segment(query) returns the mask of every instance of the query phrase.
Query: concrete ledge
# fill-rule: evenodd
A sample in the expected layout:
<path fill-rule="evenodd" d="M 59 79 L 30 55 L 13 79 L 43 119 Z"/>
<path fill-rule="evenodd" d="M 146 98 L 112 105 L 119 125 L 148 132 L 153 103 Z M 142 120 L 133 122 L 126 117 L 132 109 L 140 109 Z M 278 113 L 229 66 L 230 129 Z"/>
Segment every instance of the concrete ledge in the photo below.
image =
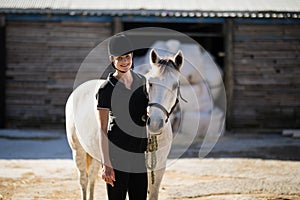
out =
<path fill-rule="evenodd" d="M 282 135 L 285 136 L 289 136 L 295 138 L 300 138 L 300 129 L 285 129 L 282 131 Z"/>
<path fill-rule="evenodd" d="M 1 129 L 0 132 L 0 138 L 8 139 L 21 140 L 53 140 L 61 138 L 65 136 L 65 132 L 62 130 L 29 130 L 31 129 L 26 130 L 8 129 Z"/>

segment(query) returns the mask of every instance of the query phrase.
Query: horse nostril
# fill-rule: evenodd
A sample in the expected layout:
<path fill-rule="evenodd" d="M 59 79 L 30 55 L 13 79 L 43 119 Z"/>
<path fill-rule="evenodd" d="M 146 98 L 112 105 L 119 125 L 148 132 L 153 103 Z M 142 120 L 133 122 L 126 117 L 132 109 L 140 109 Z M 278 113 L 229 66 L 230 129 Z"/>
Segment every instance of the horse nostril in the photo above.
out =
<path fill-rule="evenodd" d="M 150 118 L 148 118 L 147 123 L 148 127 L 149 126 L 151 122 Z"/>
<path fill-rule="evenodd" d="M 159 125 L 160 130 L 164 125 L 164 121 L 165 120 L 161 119 Z"/>

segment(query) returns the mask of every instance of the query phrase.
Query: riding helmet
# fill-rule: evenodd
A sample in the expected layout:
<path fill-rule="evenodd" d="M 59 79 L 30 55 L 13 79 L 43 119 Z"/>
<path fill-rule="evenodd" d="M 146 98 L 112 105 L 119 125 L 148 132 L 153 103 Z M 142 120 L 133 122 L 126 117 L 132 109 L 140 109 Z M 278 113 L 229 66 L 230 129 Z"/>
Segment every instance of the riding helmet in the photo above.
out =
<path fill-rule="evenodd" d="M 108 50 L 108 54 L 111 56 L 120 56 L 125 55 L 129 53 L 133 52 L 133 46 L 130 40 L 125 34 L 121 33 L 120 33 L 111 37 L 110 41 L 109 39 Z"/>

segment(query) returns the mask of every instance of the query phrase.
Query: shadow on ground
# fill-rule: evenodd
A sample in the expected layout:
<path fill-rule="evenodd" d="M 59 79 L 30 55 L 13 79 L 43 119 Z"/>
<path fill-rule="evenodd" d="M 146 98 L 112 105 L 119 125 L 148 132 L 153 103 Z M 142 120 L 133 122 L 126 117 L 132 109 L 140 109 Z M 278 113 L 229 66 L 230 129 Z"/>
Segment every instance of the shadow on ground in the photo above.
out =
<path fill-rule="evenodd" d="M 284 136 L 280 134 L 233 134 L 227 133 L 219 139 L 213 148 L 212 151 L 207 154 L 206 158 L 255 158 L 264 159 L 281 160 L 300 161 L 300 139 Z M 192 144 L 186 151 L 182 153 L 181 158 L 194 158 L 199 157 L 199 151 L 202 147 L 202 141 L 197 142 Z M 174 152 L 181 145 L 175 145 L 172 149 L 169 157 L 174 158 Z"/>
<path fill-rule="evenodd" d="M 284 136 L 280 134 L 235 134 L 227 133 L 220 137 L 205 158 L 254 158 L 278 160 L 283 160 L 300 161 L 300 139 Z M 67 140 L 66 135 L 64 130 L 45 131 L 33 130 L 0 130 L 0 159 L 72 159 L 71 149 L 69 147 Z M 195 158 L 199 157 L 199 151 L 203 149 L 201 140 L 196 141 L 186 149 L 181 148 L 181 144 L 173 144 L 169 157 L 170 158 Z"/>

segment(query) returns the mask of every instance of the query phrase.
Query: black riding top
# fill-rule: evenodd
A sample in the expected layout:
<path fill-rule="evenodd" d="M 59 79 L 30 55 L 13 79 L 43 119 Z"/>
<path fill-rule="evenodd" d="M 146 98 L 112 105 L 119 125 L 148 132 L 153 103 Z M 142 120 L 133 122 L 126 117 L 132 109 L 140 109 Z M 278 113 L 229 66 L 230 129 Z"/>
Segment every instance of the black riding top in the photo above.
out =
<path fill-rule="evenodd" d="M 113 167 L 121 168 L 118 170 L 132 170 L 137 167 L 140 169 L 144 170 L 144 152 L 146 149 L 147 142 L 146 123 L 148 100 L 146 89 L 146 80 L 144 76 L 136 73 L 131 70 L 133 81 L 130 89 L 126 88 L 125 85 L 116 78 L 110 73 L 107 79 L 100 87 L 97 94 L 97 101 L 98 99 L 97 109 L 109 109 L 109 125 L 108 129 L 109 149 L 110 159 Z"/>

